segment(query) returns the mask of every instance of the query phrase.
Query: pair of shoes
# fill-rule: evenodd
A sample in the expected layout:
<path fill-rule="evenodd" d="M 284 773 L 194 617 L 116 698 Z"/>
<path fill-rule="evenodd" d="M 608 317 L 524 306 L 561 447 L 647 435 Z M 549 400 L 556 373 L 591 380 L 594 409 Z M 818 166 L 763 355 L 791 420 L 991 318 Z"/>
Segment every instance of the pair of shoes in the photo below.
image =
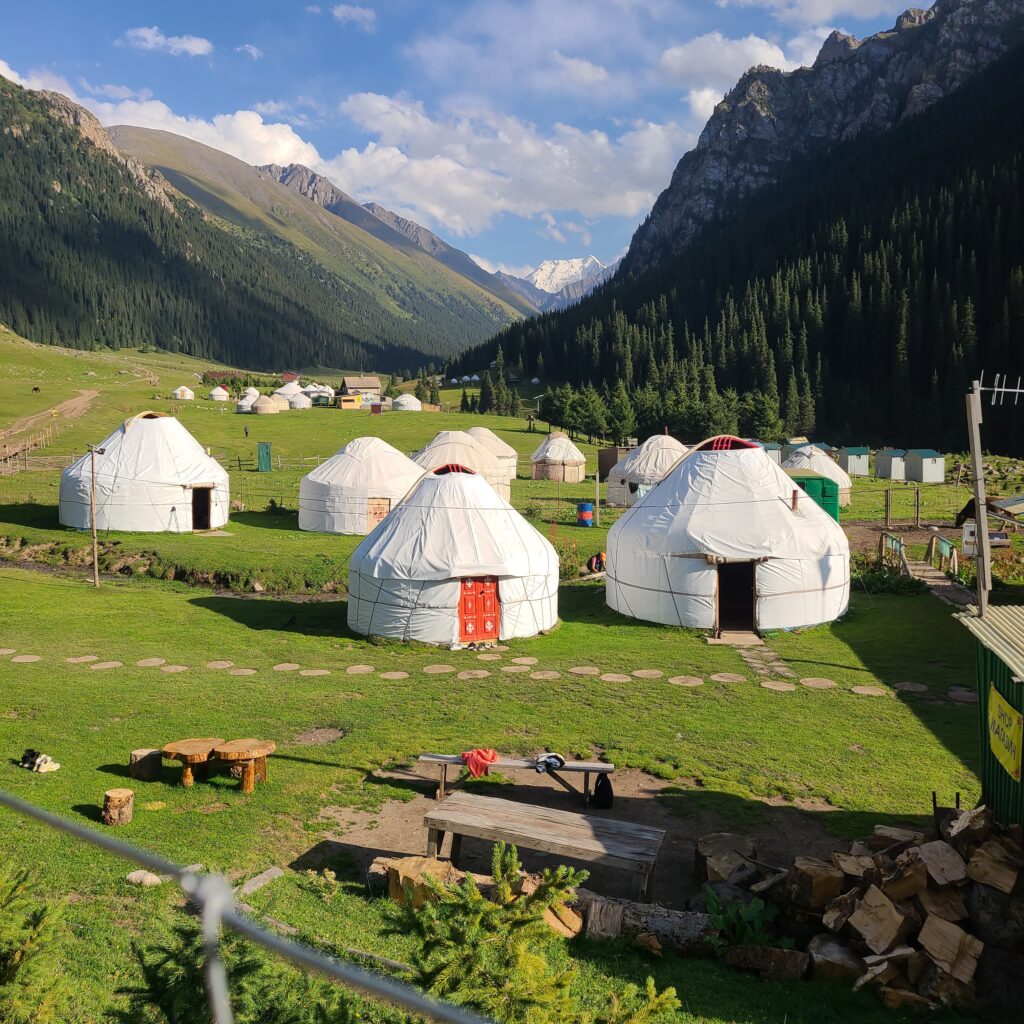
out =
<path fill-rule="evenodd" d="M 53 760 L 49 755 L 43 754 L 37 760 L 34 767 L 34 771 L 42 773 L 55 771 L 60 769 L 61 765 Z"/>

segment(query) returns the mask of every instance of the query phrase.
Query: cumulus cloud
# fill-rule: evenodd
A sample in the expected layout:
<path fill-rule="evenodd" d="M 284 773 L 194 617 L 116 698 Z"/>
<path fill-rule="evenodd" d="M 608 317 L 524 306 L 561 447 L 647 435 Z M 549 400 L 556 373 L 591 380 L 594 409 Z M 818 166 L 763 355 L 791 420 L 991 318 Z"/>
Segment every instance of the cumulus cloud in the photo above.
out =
<path fill-rule="evenodd" d="M 156 26 L 128 29 L 117 42 L 139 50 L 163 52 L 173 56 L 200 56 L 210 54 L 214 48 L 212 42 L 204 38 L 192 35 L 176 36 L 167 36 Z"/>
<path fill-rule="evenodd" d="M 812 66 L 825 40 L 834 29 L 834 26 L 819 25 L 807 28 L 790 39 L 786 45 L 787 52 L 794 61 L 801 66 Z"/>
<path fill-rule="evenodd" d="M 347 4 L 338 4 L 332 8 L 332 13 L 335 19 L 343 24 L 354 24 L 365 32 L 373 32 L 376 28 L 377 15 L 375 10 L 369 7 Z"/>
<path fill-rule="evenodd" d="M 263 52 L 253 44 L 246 43 L 236 47 L 236 52 L 243 53 L 247 55 L 255 61 L 261 59 L 263 56 Z"/>
<path fill-rule="evenodd" d="M 500 272 L 517 277 L 524 278 L 533 271 L 534 267 L 529 264 L 515 265 L 506 263 L 502 261 L 492 261 L 478 254 L 470 253 L 470 258 L 481 268 L 490 273 Z"/>
<path fill-rule="evenodd" d="M 867 20 L 886 14 L 897 15 L 907 7 L 905 0 L 718 0 L 719 6 L 752 7 L 767 9 L 780 21 L 791 24 L 818 25 L 846 16 L 859 20 Z"/>
<path fill-rule="evenodd" d="M 556 50 L 551 52 L 551 59 L 554 64 L 561 69 L 565 80 L 571 84 L 583 86 L 594 86 L 607 80 L 608 76 L 607 69 L 584 58 L 567 56 Z"/>
<path fill-rule="evenodd" d="M 694 117 L 699 121 L 706 122 L 711 116 L 716 106 L 723 97 L 723 90 L 714 87 L 692 88 L 687 93 L 685 99 Z"/>
<path fill-rule="evenodd" d="M 93 84 L 83 77 L 78 78 L 79 84 L 88 94 L 114 100 L 126 100 L 130 99 L 147 100 L 151 98 L 153 94 L 149 89 L 136 90 L 124 85 L 108 83 L 104 84 Z"/>
<path fill-rule="evenodd" d="M 557 219 L 551 213 L 545 212 L 539 216 L 544 226 L 538 233 L 543 237 L 549 238 L 561 244 L 565 244 L 568 240 L 566 236 L 559 228 Z"/>
<path fill-rule="evenodd" d="M 720 91 L 729 88 L 743 72 L 756 65 L 768 65 L 790 71 L 795 65 L 777 44 L 752 34 L 742 38 L 728 38 L 716 30 L 667 49 L 661 55 L 659 63 L 662 70 L 675 82 L 706 91 L 709 87 L 717 87 Z"/>

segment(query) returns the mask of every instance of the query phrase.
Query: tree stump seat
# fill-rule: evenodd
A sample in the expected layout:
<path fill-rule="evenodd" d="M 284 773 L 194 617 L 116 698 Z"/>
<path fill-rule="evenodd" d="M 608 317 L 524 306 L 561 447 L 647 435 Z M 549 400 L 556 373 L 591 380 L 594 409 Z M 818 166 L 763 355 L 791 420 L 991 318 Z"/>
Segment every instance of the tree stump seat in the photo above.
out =
<path fill-rule="evenodd" d="M 208 773 L 209 762 L 215 748 L 224 743 L 223 738 L 209 737 L 178 740 L 167 744 L 162 749 L 164 757 L 182 762 L 181 785 L 187 787 L 193 785 L 196 770 L 205 778 Z"/>
<path fill-rule="evenodd" d="M 266 782 L 267 777 L 267 757 L 276 751 L 276 743 L 271 740 L 262 740 L 251 738 L 246 738 L 226 742 L 220 741 L 213 751 L 213 756 L 222 761 L 241 766 L 241 791 L 247 794 L 254 791 L 256 781 Z"/>
<path fill-rule="evenodd" d="M 105 792 L 102 813 L 102 819 L 105 824 L 112 826 L 129 824 L 133 817 L 133 805 L 134 795 L 133 790 L 126 788 L 115 788 Z"/>

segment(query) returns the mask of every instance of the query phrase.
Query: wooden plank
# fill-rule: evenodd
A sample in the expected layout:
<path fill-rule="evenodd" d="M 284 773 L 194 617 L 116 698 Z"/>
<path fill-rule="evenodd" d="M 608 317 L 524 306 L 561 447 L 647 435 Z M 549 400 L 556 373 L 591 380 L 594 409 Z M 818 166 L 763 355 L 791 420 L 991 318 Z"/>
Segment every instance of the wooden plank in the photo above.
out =
<path fill-rule="evenodd" d="M 977 962 L 985 943 L 966 932 L 955 924 L 934 915 L 928 915 L 918 937 L 918 941 L 935 964 L 943 970 L 965 984 L 970 984 L 977 967 Z"/>

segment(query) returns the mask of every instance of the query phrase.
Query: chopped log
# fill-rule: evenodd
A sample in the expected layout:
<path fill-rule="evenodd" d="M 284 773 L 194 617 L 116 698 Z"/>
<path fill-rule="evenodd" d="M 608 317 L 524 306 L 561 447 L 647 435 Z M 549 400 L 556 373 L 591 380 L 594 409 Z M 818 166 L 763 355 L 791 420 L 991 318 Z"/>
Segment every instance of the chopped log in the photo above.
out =
<path fill-rule="evenodd" d="M 586 934 L 589 938 L 602 939 L 617 938 L 622 933 L 623 907 L 621 903 L 607 900 L 595 900 L 590 905 L 586 914 Z"/>
<path fill-rule="evenodd" d="M 865 970 L 865 962 L 846 946 L 826 932 L 813 937 L 806 948 L 811 960 L 814 978 L 853 980 L 861 976 Z"/>
<path fill-rule="evenodd" d="M 1017 850 L 998 838 L 988 840 L 975 850 L 967 866 L 967 873 L 971 879 L 985 885 L 991 886 L 1006 894 L 1013 893 L 1024 857 Z"/>
<path fill-rule="evenodd" d="M 890 951 L 886 953 L 878 955 L 873 954 L 863 957 L 864 966 L 870 967 L 875 966 L 879 963 L 886 962 L 894 963 L 910 959 L 914 955 L 916 951 L 912 946 L 904 945 L 895 947 Z"/>
<path fill-rule="evenodd" d="M 881 887 L 884 894 L 894 901 L 902 901 L 926 888 L 928 880 L 928 871 L 926 865 L 917 855 L 919 847 L 914 847 L 900 855 L 897 859 L 894 872 L 886 878 Z"/>
<path fill-rule="evenodd" d="M 800 856 L 796 857 L 787 882 L 787 891 L 791 902 L 797 907 L 807 910 L 820 910 L 841 894 L 844 880 L 844 872 L 834 865 L 815 858 Z"/>
<path fill-rule="evenodd" d="M 970 984 L 977 968 L 977 962 L 985 944 L 958 926 L 935 915 L 929 915 L 918 937 L 919 943 L 938 967 L 964 984 Z"/>
<path fill-rule="evenodd" d="M 637 935 L 634 939 L 634 945 L 656 956 L 661 957 L 663 953 L 662 945 L 654 933 L 646 932 Z"/>
<path fill-rule="evenodd" d="M 974 809 L 962 811 L 955 817 L 950 819 L 944 831 L 947 839 L 972 844 L 980 842 L 987 838 L 991 832 L 992 826 L 992 814 L 984 804 Z"/>
<path fill-rule="evenodd" d="M 967 917 L 967 909 L 959 890 L 953 886 L 942 889 L 925 889 L 917 894 L 917 898 L 926 914 L 932 914 L 952 922 L 960 921 Z"/>
<path fill-rule="evenodd" d="M 132 778 L 141 781 L 158 781 L 162 774 L 162 754 L 159 749 L 141 748 L 130 752 L 129 773 Z"/>
<path fill-rule="evenodd" d="M 958 980 L 929 960 L 925 967 L 918 985 L 918 993 L 946 1007 L 958 1007 L 969 1006 L 974 1000 L 974 987 Z"/>
<path fill-rule="evenodd" d="M 584 919 L 581 913 L 563 903 L 553 905 L 545 910 L 543 917 L 549 928 L 557 934 L 565 938 L 574 938 L 583 930 Z M 516 891 L 522 895 L 527 896 L 536 891 L 539 886 L 539 881 L 535 876 L 527 875 L 521 879 Z"/>
<path fill-rule="evenodd" d="M 756 845 L 751 838 L 731 833 L 722 832 L 705 835 L 698 840 L 696 845 L 694 870 L 696 881 L 727 881 L 736 869 L 750 863 L 757 855 Z"/>
<path fill-rule="evenodd" d="M 856 909 L 849 919 L 849 924 L 864 940 L 873 953 L 880 954 L 891 948 L 906 932 L 908 928 L 907 918 L 877 886 L 871 885 L 856 905 Z"/>
<path fill-rule="evenodd" d="M 387 866 L 387 881 L 389 898 L 401 904 L 410 904 L 414 907 L 419 907 L 432 898 L 431 890 L 426 880 L 428 877 L 442 884 L 452 881 L 454 869 L 449 862 L 427 857 L 412 856 L 390 860 Z"/>
<path fill-rule="evenodd" d="M 869 845 L 874 845 L 873 840 L 882 839 L 887 840 L 887 844 L 873 847 L 876 849 L 885 848 L 885 845 L 891 845 L 900 843 L 919 844 L 924 841 L 924 834 L 918 831 L 899 827 L 880 825 L 875 825 L 872 836 L 867 841 Z"/>
<path fill-rule="evenodd" d="M 970 887 L 968 901 L 970 931 L 988 945 L 992 945 L 1009 950 L 1018 950 L 1024 954 L 1024 899 L 1011 897 L 990 886 L 978 884 Z"/>
<path fill-rule="evenodd" d="M 799 980 L 806 972 L 810 960 L 809 953 L 796 950 L 754 945 L 728 946 L 723 954 L 726 965 L 735 969 L 756 972 L 763 980 Z"/>
<path fill-rule="evenodd" d="M 826 907 L 822 917 L 822 923 L 829 931 L 840 932 L 856 909 L 856 901 L 860 894 L 859 890 L 855 889 L 832 900 Z"/>
<path fill-rule="evenodd" d="M 760 895 L 770 890 L 789 877 L 789 871 L 780 871 L 760 881 L 755 883 L 749 887 L 749 891 L 756 895 Z"/>
<path fill-rule="evenodd" d="M 850 853 L 832 852 L 831 857 L 832 863 L 846 875 L 858 880 L 862 879 L 867 874 L 875 870 L 875 864 L 873 858 L 867 855 L 857 855 Z"/>
<path fill-rule="evenodd" d="M 125 788 L 116 788 L 105 792 L 102 813 L 102 821 L 109 826 L 116 826 L 128 824 L 132 821 L 134 794 L 133 790 Z"/>
<path fill-rule="evenodd" d="M 966 865 L 962 857 L 953 847 L 943 840 L 936 840 L 917 847 L 916 852 L 927 868 L 928 874 L 934 884 L 940 887 L 962 881 L 966 876 Z"/>
<path fill-rule="evenodd" d="M 900 979 L 901 975 L 898 967 L 885 961 L 868 968 L 858 979 L 853 986 L 855 991 L 870 984 L 887 985 Z"/>
<path fill-rule="evenodd" d="M 859 841 L 855 841 L 851 843 L 849 850 L 849 855 L 860 857 L 861 856 L 871 857 L 873 851 L 866 843 Z"/>
<path fill-rule="evenodd" d="M 617 906 L 621 915 L 619 934 L 630 937 L 650 932 L 656 936 L 663 947 L 691 955 L 708 955 L 713 951 L 705 939 L 718 935 L 708 914 L 692 911 L 677 911 L 655 904 L 649 904 L 603 896 L 586 889 L 578 889 L 575 907 L 583 913 L 589 925 L 592 913 L 609 920 Z"/>
<path fill-rule="evenodd" d="M 924 974 L 926 968 L 931 966 L 931 962 L 926 953 L 922 950 L 916 950 L 912 956 L 907 959 L 905 966 L 908 978 L 910 982 L 915 988 L 918 987 Z"/>
<path fill-rule="evenodd" d="M 885 986 L 881 990 L 883 1006 L 890 1009 L 899 1009 L 908 1008 L 916 1010 L 928 1010 L 936 1008 L 936 1003 L 926 997 L 908 989 Z"/>

